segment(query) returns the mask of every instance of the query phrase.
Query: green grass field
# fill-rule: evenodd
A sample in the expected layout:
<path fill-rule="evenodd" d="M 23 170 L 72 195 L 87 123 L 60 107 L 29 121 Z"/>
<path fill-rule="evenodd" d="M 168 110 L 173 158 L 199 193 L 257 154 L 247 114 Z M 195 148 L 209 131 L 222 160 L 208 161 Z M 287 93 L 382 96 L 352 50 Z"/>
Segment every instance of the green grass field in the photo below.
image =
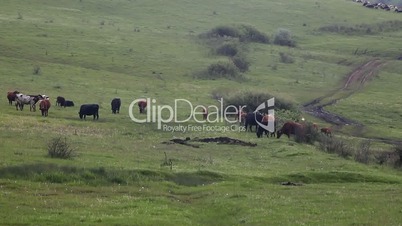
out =
<path fill-rule="evenodd" d="M 0 86 L 3 96 L 0 106 L 0 225 L 258 225 L 402 225 L 401 170 L 388 165 L 357 163 L 352 157 L 342 158 L 337 155 L 320 151 L 317 146 L 297 143 L 288 137 L 258 139 L 254 133 L 207 131 L 168 132 L 157 129 L 156 123 L 134 123 L 129 116 L 129 105 L 134 99 L 150 97 L 156 100 L 156 105 L 172 105 L 175 99 L 186 99 L 197 105 L 220 105 L 212 96 L 219 91 L 233 93 L 246 91 L 265 92 L 299 106 L 339 88 L 347 75 L 364 62 L 377 58 L 387 62 L 362 90 L 326 109 L 363 123 L 365 127 L 356 135 L 352 126 L 336 127 L 334 137 L 350 141 L 353 147 L 366 138 L 400 139 L 402 133 L 400 87 L 402 48 L 398 44 L 402 36 L 401 28 L 375 32 L 379 26 L 402 20 L 402 14 L 368 9 L 352 1 L 329 0 L 324 2 L 310 0 L 290 1 L 197 1 L 91 0 L 60 1 L 38 0 L 2 0 L 0 11 Z M 217 26 L 247 25 L 265 34 L 271 39 L 279 29 L 288 29 L 297 43 L 296 48 L 252 42 L 237 43 L 250 65 L 242 80 L 214 79 L 199 79 L 194 76 L 215 62 L 229 62 L 228 57 L 219 56 L 199 37 Z M 25 107 L 22 112 L 7 104 L 6 93 L 15 89 L 25 94 L 47 94 L 51 99 L 52 106 L 47 119 Z M 163 143 L 175 138 L 201 138 L 224 136 L 258 144 L 256 147 L 194 142 L 199 148 L 176 144 Z M 47 144 L 57 136 L 65 137 L 76 150 L 76 156 L 67 160 L 47 157 Z M 80 120 L 78 116 L 79 106 L 86 103 L 100 104 L 100 120 Z M 357 34 L 319 31 L 321 27 L 330 26 L 360 27 L 369 23 L 373 32 L 361 31 Z M 112 115 L 109 102 L 117 96 L 123 100 L 120 114 Z M 76 107 L 62 108 L 54 105 L 58 95 L 74 101 Z M 373 142 L 373 148 L 389 152 L 391 145 Z M 188 117 L 188 108 L 179 105 L 179 118 Z M 307 115 L 302 116 L 323 126 L 331 125 Z M 280 54 L 293 58 L 293 63 L 282 63 Z M 291 181 L 302 186 L 285 186 L 280 183 Z M 134 107 L 134 114 L 141 119 L 138 110 Z M 197 125 L 194 120 L 183 125 Z M 166 158 L 172 162 L 171 166 L 165 164 Z"/>

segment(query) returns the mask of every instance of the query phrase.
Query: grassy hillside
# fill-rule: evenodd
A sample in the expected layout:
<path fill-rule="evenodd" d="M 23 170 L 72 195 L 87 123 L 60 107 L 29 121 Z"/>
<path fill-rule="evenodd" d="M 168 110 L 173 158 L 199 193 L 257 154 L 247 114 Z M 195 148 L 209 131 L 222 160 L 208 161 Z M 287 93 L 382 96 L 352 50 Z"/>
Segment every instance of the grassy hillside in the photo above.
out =
<path fill-rule="evenodd" d="M 380 10 L 370 10 L 352 1 L 329 0 L 324 2 L 306 0 L 296 1 L 205 1 L 199 2 L 184 0 L 168 1 L 118 0 L 35 1 L 3 0 L 0 9 L 0 89 L 4 93 L 0 106 L 0 224 L 83 225 L 303 225 L 398 225 L 401 221 L 401 171 L 387 165 L 357 163 L 352 157 L 344 158 L 322 151 L 316 146 L 296 143 L 293 139 L 258 139 L 254 133 L 207 131 L 168 132 L 157 129 L 156 123 L 139 124 L 131 121 L 128 113 L 131 101 L 138 98 L 154 98 L 157 105 L 173 104 L 175 99 L 186 99 L 197 105 L 219 105 L 212 95 L 218 92 L 231 94 L 247 91 L 268 93 L 298 106 L 340 88 L 346 76 L 363 63 L 373 59 L 380 59 L 386 63 L 361 90 L 326 109 L 358 121 L 365 125 L 358 133 L 350 126 L 335 129 L 334 137 L 345 139 L 357 147 L 363 138 L 399 139 L 401 134 L 399 87 L 401 47 L 397 45 L 402 35 L 400 24 L 402 14 Z M 241 42 L 226 36 L 225 41 L 234 42 L 244 58 L 250 63 L 248 71 L 242 73 L 243 79 L 202 79 L 197 76 L 213 64 L 230 62 L 229 57 L 215 54 L 211 44 L 219 45 L 219 40 L 204 40 L 202 35 L 220 26 L 246 26 L 264 34 L 270 39 L 269 43 Z M 41 93 L 50 96 L 52 104 L 47 118 L 40 117 L 40 112 L 18 111 L 5 100 L 6 92 L 16 90 L 29 94 Z M 174 138 L 201 138 L 224 136 L 258 144 L 254 147 L 223 144 L 191 142 L 200 148 L 166 142 Z M 64 138 L 76 149 L 77 156 L 67 160 L 47 157 L 47 144 L 58 135 Z M 78 116 L 79 106 L 85 103 L 99 103 L 100 115 L 99 121 L 80 120 Z M 289 31 L 297 47 L 274 45 L 273 40 L 280 28 Z M 75 108 L 55 107 L 55 98 L 60 95 L 75 102 Z M 122 99 L 122 108 L 119 115 L 111 114 L 110 101 L 117 96 Z M 389 152 L 392 146 L 376 142 L 373 148 Z M 188 108 L 180 105 L 179 117 L 188 117 Z M 323 126 L 330 125 L 307 115 L 302 116 Z M 324 28 L 343 27 L 355 33 L 339 29 L 329 31 Z M 295 186 L 284 186 L 281 182 L 293 182 Z M 136 117 L 146 118 L 135 109 Z M 183 125 L 197 125 L 193 120 Z M 384 29 L 392 25 L 396 29 Z"/>

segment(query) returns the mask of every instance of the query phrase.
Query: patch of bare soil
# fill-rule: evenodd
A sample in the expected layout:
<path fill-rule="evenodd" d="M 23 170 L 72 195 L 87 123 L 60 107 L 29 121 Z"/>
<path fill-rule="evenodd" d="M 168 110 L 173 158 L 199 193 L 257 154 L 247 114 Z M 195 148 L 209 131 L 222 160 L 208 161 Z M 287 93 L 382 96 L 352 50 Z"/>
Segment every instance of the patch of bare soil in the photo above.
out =
<path fill-rule="evenodd" d="M 188 137 L 185 139 L 179 139 L 177 138 L 169 140 L 171 141 L 162 142 L 162 144 L 180 144 L 188 146 L 195 148 L 199 148 L 200 147 L 199 145 L 189 144 L 190 138 Z"/>
<path fill-rule="evenodd" d="M 300 186 L 304 185 L 301 183 L 297 183 L 288 181 L 286 182 L 281 182 L 281 185 L 288 186 Z"/>
<path fill-rule="evenodd" d="M 255 143 L 247 142 L 240 140 L 227 137 L 204 138 L 197 138 L 191 139 L 188 137 L 184 139 L 173 139 L 167 142 L 161 142 L 164 144 L 180 144 L 188 146 L 195 148 L 199 148 L 200 146 L 196 144 L 192 144 L 189 142 L 195 142 L 210 143 L 223 144 L 236 145 L 254 147 L 258 145 Z"/>
<path fill-rule="evenodd" d="M 211 143 L 224 144 L 237 145 L 254 147 L 258 145 L 255 143 L 247 142 L 240 140 L 227 137 L 217 137 L 215 138 L 197 138 L 192 141 L 200 142 Z"/>

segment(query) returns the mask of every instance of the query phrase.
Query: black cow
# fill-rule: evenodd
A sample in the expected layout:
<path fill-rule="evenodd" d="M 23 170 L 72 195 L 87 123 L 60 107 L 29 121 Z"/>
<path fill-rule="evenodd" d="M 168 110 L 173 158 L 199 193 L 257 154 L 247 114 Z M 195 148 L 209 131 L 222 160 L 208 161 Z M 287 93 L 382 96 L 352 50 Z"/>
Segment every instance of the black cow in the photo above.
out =
<path fill-rule="evenodd" d="M 276 122 L 273 116 L 271 116 L 272 118 L 268 118 L 271 117 L 268 115 L 264 115 L 261 122 L 264 126 L 268 126 L 270 122 L 271 123 L 274 123 L 273 126 L 274 131 L 271 132 L 259 125 L 258 124 L 256 134 L 258 138 L 261 138 L 264 133 L 268 137 L 275 137 L 276 135 Z"/>
<path fill-rule="evenodd" d="M 260 113 L 256 112 L 258 113 L 248 112 L 245 118 L 245 128 L 247 132 L 249 126 L 249 129 L 252 133 L 252 126 L 256 126 L 256 130 L 258 125 L 256 121 L 261 122 L 263 116 Z"/>
<path fill-rule="evenodd" d="M 65 107 L 73 107 L 74 106 L 74 102 L 70 100 L 66 100 L 64 106 Z"/>
<path fill-rule="evenodd" d="M 111 109 L 113 114 L 119 113 L 120 108 L 121 104 L 121 102 L 120 98 L 114 98 L 111 102 Z"/>
<path fill-rule="evenodd" d="M 79 114 L 80 119 L 86 119 L 86 115 L 93 115 L 93 120 L 98 119 L 99 117 L 99 105 L 97 104 L 83 104 L 82 106 L 81 104 L 80 110 L 78 114 Z"/>
<path fill-rule="evenodd" d="M 64 106 L 65 108 L 65 101 L 66 101 L 64 97 L 60 96 L 59 95 L 56 99 L 56 106 L 62 106 L 63 107 Z"/>

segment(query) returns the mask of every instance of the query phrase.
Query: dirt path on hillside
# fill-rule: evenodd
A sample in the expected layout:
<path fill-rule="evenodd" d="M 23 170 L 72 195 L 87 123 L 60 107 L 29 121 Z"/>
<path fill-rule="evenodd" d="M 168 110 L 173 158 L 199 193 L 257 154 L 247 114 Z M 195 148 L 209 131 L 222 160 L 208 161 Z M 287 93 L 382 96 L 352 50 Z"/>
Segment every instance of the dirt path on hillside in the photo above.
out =
<path fill-rule="evenodd" d="M 332 105 L 338 102 L 338 101 L 349 97 L 364 87 L 365 84 L 369 81 L 376 75 L 377 75 L 379 70 L 386 63 L 378 59 L 374 59 L 367 62 L 361 65 L 354 70 L 346 76 L 340 88 L 325 95 L 317 98 L 303 105 L 302 111 L 324 120 L 325 121 L 332 124 L 341 126 L 344 125 L 354 125 L 360 127 L 365 126 L 359 122 L 334 113 L 332 113 L 324 109 L 324 107 Z"/>

